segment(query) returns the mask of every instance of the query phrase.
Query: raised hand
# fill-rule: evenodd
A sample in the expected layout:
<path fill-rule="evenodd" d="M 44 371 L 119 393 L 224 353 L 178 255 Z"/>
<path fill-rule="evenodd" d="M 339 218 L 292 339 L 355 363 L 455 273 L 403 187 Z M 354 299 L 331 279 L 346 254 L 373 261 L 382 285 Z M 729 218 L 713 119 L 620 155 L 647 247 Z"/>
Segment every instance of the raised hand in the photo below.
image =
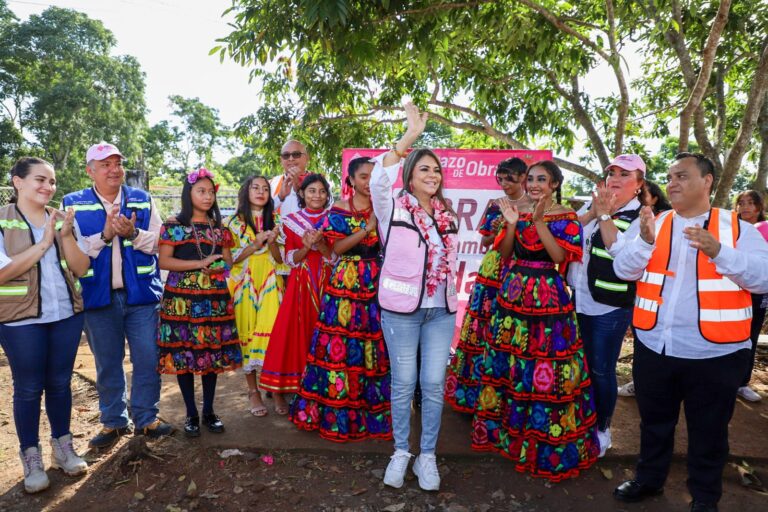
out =
<path fill-rule="evenodd" d="M 546 196 L 542 196 L 536 203 L 533 213 L 532 218 L 533 222 L 539 222 L 543 221 L 546 213 L 548 213 L 551 208 L 552 204 L 552 198 L 550 194 Z"/>
<path fill-rule="evenodd" d="M 128 238 L 132 236 L 135 231 L 136 214 L 134 211 L 129 218 L 121 214 L 116 215 L 113 219 L 113 229 L 117 235 L 123 238 Z"/>
<path fill-rule="evenodd" d="M 106 240 L 111 240 L 116 234 L 114 227 L 114 221 L 119 213 L 119 208 L 117 205 L 113 205 L 106 209 L 107 215 L 104 226 L 102 231 Z"/>
<path fill-rule="evenodd" d="M 655 218 L 651 206 L 643 206 L 640 211 L 640 236 L 647 244 L 654 244 L 655 240 Z"/>
<path fill-rule="evenodd" d="M 368 232 L 368 233 L 372 232 L 376 229 L 377 225 L 377 218 L 372 212 L 369 218 L 366 223 L 366 228 Z"/>
<path fill-rule="evenodd" d="M 63 238 L 73 236 L 74 234 L 74 211 L 71 207 L 66 210 L 65 217 L 61 228 L 60 233 Z"/>
<path fill-rule="evenodd" d="M 600 217 L 602 215 L 612 215 L 616 210 L 616 195 L 606 187 L 604 183 L 600 183 L 597 187 L 596 191 L 592 195 L 593 200 L 592 203 L 592 208 L 596 217 Z"/>
<path fill-rule="evenodd" d="M 688 239 L 691 247 L 701 251 L 710 258 L 715 258 L 720 252 L 721 245 L 710 232 L 704 229 L 697 224 L 696 226 L 684 228 L 683 232 L 686 239 Z"/>
<path fill-rule="evenodd" d="M 519 218 L 519 211 L 516 205 L 512 204 L 510 200 L 506 198 L 501 198 L 498 203 L 504 220 L 508 224 L 513 227 L 515 226 Z M 501 222 L 501 219 L 496 219 L 500 222 Z"/>
<path fill-rule="evenodd" d="M 407 133 L 413 136 L 418 137 L 425 129 L 428 116 L 428 112 L 420 113 L 418 107 L 413 102 L 409 101 L 404 106 L 407 123 Z"/>
<path fill-rule="evenodd" d="M 55 233 L 56 217 L 53 215 L 51 215 L 45 225 L 44 233 L 41 242 L 46 250 L 53 244 L 54 240 Z"/>

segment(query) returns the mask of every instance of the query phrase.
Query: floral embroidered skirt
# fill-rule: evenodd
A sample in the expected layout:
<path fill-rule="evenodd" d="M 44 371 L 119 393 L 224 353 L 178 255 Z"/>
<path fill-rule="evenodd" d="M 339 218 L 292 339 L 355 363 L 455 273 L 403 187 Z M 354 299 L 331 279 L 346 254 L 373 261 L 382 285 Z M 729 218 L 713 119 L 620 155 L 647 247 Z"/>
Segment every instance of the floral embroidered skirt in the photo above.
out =
<path fill-rule="evenodd" d="M 240 343 L 235 325 L 233 307 L 225 279 L 221 276 L 210 276 L 199 271 L 169 272 L 161 302 L 160 323 L 158 333 L 159 362 L 158 369 L 159 373 L 174 374 L 192 373 L 196 374 L 219 373 L 240 368 L 242 361 Z"/>
<path fill-rule="evenodd" d="M 562 279 L 550 262 L 541 269 L 517 263 L 504 277 L 497 299 L 498 304 L 492 318 L 491 333 L 482 363 L 481 391 L 478 398 L 473 421 L 472 448 L 481 451 L 495 451 L 515 461 L 516 470 L 555 481 L 576 476 L 595 462 L 599 451 L 596 426 L 596 416 L 590 378 L 578 330 L 575 311 Z"/>
<path fill-rule="evenodd" d="M 339 442 L 372 438 L 391 439 L 390 394 L 390 377 L 388 356 L 380 324 L 380 315 L 375 298 L 379 265 L 376 259 L 362 259 L 358 257 L 342 257 L 333 270 L 323 292 L 319 316 L 311 341 L 306 367 L 301 377 L 300 388 L 290 407 L 290 418 L 297 427 L 306 430 L 317 430 L 323 438 Z"/>
<path fill-rule="evenodd" d="M 495 308 L 496 298 L 500 284 L 499 277 L 502 267 L 501 256 L 498 251 L 491 249 L 483 257 L 467 306 L 460 333 L 459 343 L 448 367 L 446 378 L 445 400 L 455 411 L 469 414 L 474 413 L 476 400 L 480 390 L 481 364 L 487 339 L 490 333 L 492 309 Z"/>

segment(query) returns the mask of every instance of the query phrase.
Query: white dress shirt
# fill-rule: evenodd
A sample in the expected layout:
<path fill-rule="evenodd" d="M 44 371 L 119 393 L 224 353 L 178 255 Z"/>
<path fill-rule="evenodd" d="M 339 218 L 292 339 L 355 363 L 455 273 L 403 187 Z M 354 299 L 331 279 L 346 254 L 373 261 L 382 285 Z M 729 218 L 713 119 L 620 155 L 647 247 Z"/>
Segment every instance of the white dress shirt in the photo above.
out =
<path fill-rule="evenodd" d="M 599 230 L 599 219 L 594 219 L 583 226 L 583 233 L 582 242 L 584 250 L 581 262 L 575 262 L 570 264 L 568 269 L 567 280 L 574 292 L 576 297 L 575 304 L 577 313 L 593 316 L 598 316 L 610 313 L 620 308 L 600 303 L 594 300 L 589 288 L 587 270 L 591 255 L 591 238 L 597 228 Z M 617 211 L 635 210 L 642 206 L 636 197 Z M 584 205 L 577 213 L 579 217 L 587 212 L 592 202 Z M 617 252 L 614 243 L 611 248 L 605 248 L 613 258 Z M 638 224 L 639 220 L 637 219 L 631 223 L 630 227 Z"/>
<path fill-rule="evenodd" d="M 698 251 L 691 247 L 683 232 L 684 228 L 696 225 L 703 226 L 709 216 L 708 212 L 691 218 L 675 215 L 672 226 L 670 259 L 668 268 L 675 276 L 666 276 L 662 292 L 662 304 L 658 310 L 658 320 L 656 326 L 649 331 L 637 330 L 637 339 L 647 347 L 657 353 L 685 359 L 704 359 L 722 356 L 751 347 L 751 340 L 727 344 L 715 343 L 705 340 L 700 333 L 698 323 L 697 277 L 696 272 Z M 751 224 L 739 220 L 740 232 L 735 249 L 722 245 L 719 254 L 711 260 L 716 266 L 716 271 L 751 293 L 762 294 L 768 292 L 768 244 Z M 617 242 L 617 253 L 614 257 L 614 271 L 622 280 L 637 280 L 641 278 L 655 247 L 646 243 L 639 235 L 639 222 L 631 227 Z"/>
<path fill-rule="evenodd" d="M 274 209 L 282 216 L 297 212 L 301 209 L 299 205 L 297 193 L 292 186 L 289 192 L 284 199 L 281 200 L 278 192 L 286 175 L 282 174 L 272 178 L 270 181 L 270 187 L 273 193 Z"/>
<path fill-rule="evenodd" d="M 371 175 L 370 186 L 373 209 L 378 221 L 377 230 L 383 245 L 385 246 L 390 221 L 394 207 L 393 185 L 397 180 L 401 162 L 385 167 L 383 165 L 383 160 L 387 153 L 385 152 L 374 158 L 374 167 Z M 445 293 L 446 282 L 442 281 L 437 287 L 434 294 L 430 298 L 425 289 L 420 308 L 434 308 L 446 306 Z M 433 222 L 428 233 L 433 240 L 442 240 Z M 438 254 L 435 255 L 435 261 L 439 261 L 445 251 L 441 243 Z"/>

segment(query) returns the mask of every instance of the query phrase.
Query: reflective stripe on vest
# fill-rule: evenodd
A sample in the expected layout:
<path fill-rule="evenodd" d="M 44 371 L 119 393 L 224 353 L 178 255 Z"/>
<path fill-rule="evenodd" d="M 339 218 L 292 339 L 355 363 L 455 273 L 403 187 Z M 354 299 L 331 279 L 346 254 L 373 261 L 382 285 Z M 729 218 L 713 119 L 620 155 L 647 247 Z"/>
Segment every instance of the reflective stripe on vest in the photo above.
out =
<path fill-rule="evenodd" d="M 615 226 L 619 229 L 623 231 L 625 231 L 629 228 L 630 224 L 630 223 L 624 220 L 620 219 L 614 219 L 613 222 Z"/>
<path fill-rule="evenodd" d="M 750 336 L 752 309 L 751 295 L 728 278 L 718 273 L 715 264 L 702 252 L 698 250 L 696 268 L 699 329 L 703 338 L 713 343 L 730 343 L 746 341 Z M 657 234 L 656 246 L 644 274 L 638 282 L 633 319 L 633 324 L 637 329 L 646 330 L 653 329 L 656 325 L 659 306 L 663 303 L 661 296 L 666 276 L 675 276 L 665 268 L 670 258 L 672 225 L 674 213 L 670 211 L 657 216 L 656 229 Z M 736 213 L 712 207 L 707 225 L 707 231 L 724 246 L 734 248 L 738 237 L 738 219 Z"/>
<path fill-rule="evenodd" d="M 592 247 L 591 252 L 591 254 L 596 256 L 610 260 L 614 259 L 610 254 L 609 252 L 603 249 L 595 247 Z"/>
<path fill-rule="evenodd" d="M 72 208 L 75 212 L 80 211 L 93 211 L 104 210 L 104 207 L 100 204 L 74 204 L 66 207 L 67 209 Z"/>
<path fill-rule="evenodd" d="M 0 286 L 0 296 L 26 296 L 28 292 L 28 286 Z"/>
<path fill-rule="evenodd" d="M 7 229 L 18 229 L 27 230 L 29 229 L 26 223 L 22 221 L 15 219 L 4 219 L 0 221 L 0 228 Z"/>
<path fill-rule="evenodd" d="M 628 289 L 628 285 L 625 283 L 616 283 L 605 281 L 596 278 L 595 282 L 595 286 L 601 288 L 612 291 L 619 292 L 626 292 Z"/>

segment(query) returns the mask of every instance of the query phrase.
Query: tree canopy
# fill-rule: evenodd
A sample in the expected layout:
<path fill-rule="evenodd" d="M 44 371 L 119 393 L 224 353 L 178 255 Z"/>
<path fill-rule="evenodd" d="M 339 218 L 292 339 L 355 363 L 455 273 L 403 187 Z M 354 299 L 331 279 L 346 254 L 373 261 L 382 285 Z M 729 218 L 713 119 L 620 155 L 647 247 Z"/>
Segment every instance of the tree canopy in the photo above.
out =
<path fill-rule="evenodd" d="M 678 135 L 680 151 L 688 147 L 690 128 L 699 147 L 716 162 L 722 173 L 716 199 L 726 199 L 749 146 L 760 139 L 755 129 L 768 82 L 768 21 L 760 0 L 709 2 L 676 0 L 617 2 L 610 0 L 563 1 L 549 0 L 478 0 L 472 1 L 338 0 L 330 3 L 305 0 L 233 0 L 234 29 L 212 52 L 251 68 L 253 77 L 263 82 L 262 96 L 272 109 L 291 108 L 298 126 L 364 126 L 372 134 L 401 110 L 401 98 L 407 94 L 431 113 L 431 119 L 461 130 L 478 133 L 514 148 L 540 146 L 555 148 L 562 166 L 594 181 L 614 154 L 633 151 L 649 157 L 648 141 Z M 594 75 L 604 69 L 612 79 L 606 92 L 595 92 Z M 582 161 L 567 157 L 581 140 L 590 154 Z"/>

